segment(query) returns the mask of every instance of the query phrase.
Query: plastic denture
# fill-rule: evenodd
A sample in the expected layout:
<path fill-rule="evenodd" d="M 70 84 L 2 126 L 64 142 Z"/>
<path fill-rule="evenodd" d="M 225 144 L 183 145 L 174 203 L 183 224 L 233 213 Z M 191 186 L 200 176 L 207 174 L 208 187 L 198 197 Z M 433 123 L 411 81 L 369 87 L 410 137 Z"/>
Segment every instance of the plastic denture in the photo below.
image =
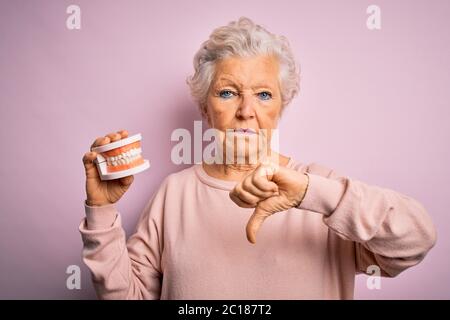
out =
<path fill-rule="evenodd" d="M 96 164 L 101 180 L 110 180 L 117 179 L 135 174 L 144 171 L 150 167 L 150 163 L 142 157 L 141 141 L 142 139 L 141 134 L 137 134 L 124 139 L 123 139 L 104 145 L 92 148 L 92 151 L 97 153 L 97 158 L 94 160 Z"/>

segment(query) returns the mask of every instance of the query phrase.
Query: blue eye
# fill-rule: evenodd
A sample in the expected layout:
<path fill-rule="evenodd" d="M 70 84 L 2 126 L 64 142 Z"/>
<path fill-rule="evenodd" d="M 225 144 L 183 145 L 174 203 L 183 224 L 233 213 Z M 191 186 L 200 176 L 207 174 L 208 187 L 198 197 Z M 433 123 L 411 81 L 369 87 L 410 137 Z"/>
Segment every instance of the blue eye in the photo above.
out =
<path fill-rule="evenodd" d="M 258 96 L 263 100 L 268 100 L 272 98 L 272 97 L 271 93 L 270 93 L 266 91 L 258 93 Z"/>
<path fill-rule="evenodd" d="M 232 91 L 228 90 L 224 90 L 219 93 L 220 97 L 227 99 L 232 97 L 235 94 Z"/>

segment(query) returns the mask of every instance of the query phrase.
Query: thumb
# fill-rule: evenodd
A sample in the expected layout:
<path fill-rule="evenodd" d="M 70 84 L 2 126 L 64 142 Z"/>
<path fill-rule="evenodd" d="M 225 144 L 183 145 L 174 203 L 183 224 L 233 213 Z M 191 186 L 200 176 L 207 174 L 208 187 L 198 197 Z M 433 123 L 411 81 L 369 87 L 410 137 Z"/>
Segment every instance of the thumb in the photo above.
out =
<path fill-rule="evenodd" d="M 94 161 L 97 156 L 98 155 L 94 152 L 87 152 L 83 157 L 83 159 L 82 159 L 85 169 L 86 177 L 89 178 L 95 178 L 99 176 L 98 172 L 94 163 Z"/>
<path fill-rule="evenodd" d="M 246 233 L 248 241 L 255 245 L 256 241 L 256 234 L 260 228 L 262 224 L 267 217 L 271 215 L 272 214 L 264 210 L 258 205 L 249 220 L 246 227 Z"/>

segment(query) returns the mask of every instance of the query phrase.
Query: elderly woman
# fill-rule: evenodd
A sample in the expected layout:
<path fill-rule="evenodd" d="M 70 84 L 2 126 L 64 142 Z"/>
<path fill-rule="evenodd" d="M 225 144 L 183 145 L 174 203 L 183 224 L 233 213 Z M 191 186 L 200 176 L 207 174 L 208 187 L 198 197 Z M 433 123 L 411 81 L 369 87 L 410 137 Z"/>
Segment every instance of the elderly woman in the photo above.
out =
<path fill-rule="evenodd" d="M 93 161 L 97 155 L 93 152 L 86 153 L 83 158 L 86 174 L 85 217 L 79 227 L 84 244 L 83 259 L 91 271 L 98 297 L 107 299 L 353 299 L 355 274 L 379 271 L 382 276 L 392 277 L 420 262 L 435 243 L 435 229 L 424 207 L 416 200 L 392 190 L 369 185 L 342 175 L 317 163 L 306 165 L 272 150 L 253 163 L 246 161 L 203 162 L 168 176 L 143 210 L 134 233 L 127 242 L 115 204 L 133 183 L 133 176 L 111 181 L 101 181 Z M 247 18 L 241 18 L 237 21 L 216 29 L 194 57 L 195 74 L 187 80 L 191 91 L 210 127 L 223 133 L 230 130 L 246 138 L 245 160 L 255 151 L 247 139 L 252 134 L 258 136 L 262 130 L 274 130 L 284 108 L 298 92 L 299 81 L 298 68 L 286 38 L 271 33 Z M 92 147 L 127 137 L 126 130 L 95 139 Z M 227 148 L 218 149 L 227 152 Z"/>

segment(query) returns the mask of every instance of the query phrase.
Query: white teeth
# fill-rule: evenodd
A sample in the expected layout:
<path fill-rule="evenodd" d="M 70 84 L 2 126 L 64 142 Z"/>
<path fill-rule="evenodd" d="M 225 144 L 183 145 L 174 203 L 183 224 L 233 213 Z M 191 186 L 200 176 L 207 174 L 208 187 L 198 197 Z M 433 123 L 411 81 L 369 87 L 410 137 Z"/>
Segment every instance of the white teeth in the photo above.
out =
<path fill-rule="evenodd" d="M 125 164 L 129 164 L 135 160 L 139 157 L 142 151 L 141 148 L 134 148 L 116 156 L 107 157 L 106 159 L 109 166 L 110 165 L 115 166 Z"/>

